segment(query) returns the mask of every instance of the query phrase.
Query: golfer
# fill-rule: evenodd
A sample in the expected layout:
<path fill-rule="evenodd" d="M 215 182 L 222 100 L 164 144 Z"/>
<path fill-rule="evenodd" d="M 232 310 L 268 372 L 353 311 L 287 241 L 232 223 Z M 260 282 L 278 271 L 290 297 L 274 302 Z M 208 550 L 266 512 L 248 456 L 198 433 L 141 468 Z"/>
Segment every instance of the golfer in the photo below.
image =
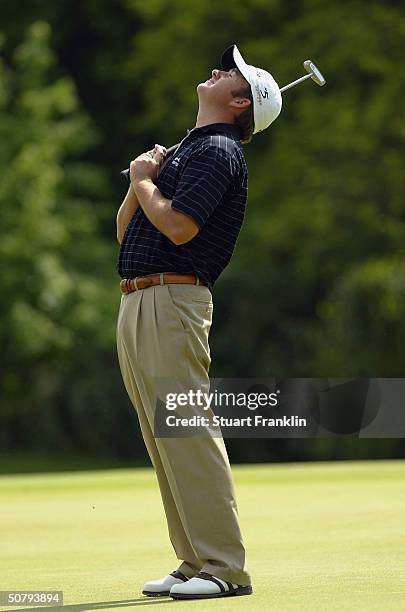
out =
<path fill-rule="evenodd" d="M 207 435 L 160 437 L 154 436 L 154 429 L 160 380 L 188 380 L 193 388 L 208 392 L 210 359 L 209 336 L 213 312 L 212 287 L 231 258 L 244 216 L 247 198 L 247 169 L 241 144 L 250 142 L 252 135 L 267 128 L 281 111 L 281 95 L 278 85 L 268 72 L 246 64 L 235 44 L 223 53 L 220 69 L 213 69 L 211 78 L 197 86 L 199 104 L 196 123 L 170 157 L 165 161 L 166 150 L 159 144 L 130 163 L 131 185 L 117 215 L 117 236 L 121 245 L 118 266 L 122 294 L 117 329 L 117 344 L 120 367 L 127 392 L 136 410 L 144 440 L 158 479 L 171 542 L 181 565 L 161 579 L 148 582 L 143 586 L 143 594 L 151 596 L 169 595 L 176 599 L 197 599 L 252 594 L 252 588 L 238 516 L 230 464 L 222 436 Z M 201 407 L 187 406 L 188 416 L 202 414 Z"/>

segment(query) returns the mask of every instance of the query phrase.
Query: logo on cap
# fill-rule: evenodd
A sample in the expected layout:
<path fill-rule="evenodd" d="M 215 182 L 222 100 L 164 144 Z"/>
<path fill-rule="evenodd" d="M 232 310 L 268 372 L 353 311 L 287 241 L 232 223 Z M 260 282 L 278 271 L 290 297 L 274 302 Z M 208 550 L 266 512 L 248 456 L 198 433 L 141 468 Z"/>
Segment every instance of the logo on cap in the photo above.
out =
<path fill-rule="evenodd" d="M 260 105 L 262 105 L 262 101 L 261 97 L 262 93 L 260 90 L 259 84 L 257 84 L 255 85 L 256 97 L 257 103 Z"/>
<path fill-rule="evenodd" d="M 266 99 L 270 96 L 268 96 L 268 91 L 266 87 L 263 94 L 263 91 L 260 90 L 260 92 L 263 98 Z"/>

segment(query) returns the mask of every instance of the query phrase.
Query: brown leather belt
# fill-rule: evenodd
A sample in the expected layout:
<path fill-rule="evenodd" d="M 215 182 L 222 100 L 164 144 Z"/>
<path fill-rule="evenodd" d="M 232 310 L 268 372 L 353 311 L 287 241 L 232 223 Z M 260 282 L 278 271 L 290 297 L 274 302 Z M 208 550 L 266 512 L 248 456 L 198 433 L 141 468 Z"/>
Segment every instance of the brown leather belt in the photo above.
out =
<path fill-rule="evenodd" d="M 120 285 L 121 292 L 124 294 L 128 294 L 135 291 L 156 285 L 175 284 L 189 284 L 206 286 L 206 283 L 200 280 L 196 274 L 180 274 L 172 272 L 165 272 L 163 273 L 159 273 L 141 276 L 131 279 L 125 279 L 121 280 Z"/>

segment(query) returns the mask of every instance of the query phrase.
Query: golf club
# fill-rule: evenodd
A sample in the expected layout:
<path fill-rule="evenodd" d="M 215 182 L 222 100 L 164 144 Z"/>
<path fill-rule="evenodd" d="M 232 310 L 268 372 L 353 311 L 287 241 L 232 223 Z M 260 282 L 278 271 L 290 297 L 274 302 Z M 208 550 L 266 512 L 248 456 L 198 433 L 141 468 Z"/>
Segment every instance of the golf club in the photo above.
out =
<path fill-rule="evenodd" d="M 280 88 L 280 92 L 283 92 L 306 80 L 310 78 L 319 86 L 325 85 L 326 81 L 324 77 L 315 64 L 310 60 L 305 60 L 303 63 L 304 68 L 308 74 L 307 74 L 284 86 Z M 179 145 L 178 143 L 167 149 L 165 160 L 166 160 L 172 155 Z M 130 172 L 129 168 L 124 170 L 120 174 L 129 184 L 130 180 Z"/>
<path fill-rule="evenodd" d="M 280 92 L 283 92 L 300 83 L 310 78 L 318 85 L 321 86 L 325 85 L 326 81 L 322 74 L 314 63 L 310 60 L 304 60 L 303 65 L 308 74 L 307 74 L 288 84 L 281 88 L 280 87 Z"/>

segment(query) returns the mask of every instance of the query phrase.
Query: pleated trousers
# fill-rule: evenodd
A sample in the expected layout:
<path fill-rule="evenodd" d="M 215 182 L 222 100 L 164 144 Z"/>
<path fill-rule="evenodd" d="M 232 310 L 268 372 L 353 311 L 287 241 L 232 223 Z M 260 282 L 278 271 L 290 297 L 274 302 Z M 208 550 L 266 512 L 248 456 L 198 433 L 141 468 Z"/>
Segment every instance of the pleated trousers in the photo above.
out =
<path fill-rule="evenodd" d="M 210 362 L 209 335 L 212 320 L 213 306 L 211 293 L 206 286 L 171 284 L 154 286 L 122 296 L 117 325 L 117 346 L 119 363 L 127 392 L 137 413 L 145 445 L 156 473 L 165 512 L 170 540 L 178 559 L 182 561 L 178 569 L 190 578 L 201 570 L 230 582 L 242 585 L 251 585 L 251 578 L 246 565 L 246 554 L 238 520 L 238 513 L 230 464 L 222 436 L 200 428 L 196 435 L 177 435 L 175 430 L 165 437 L 155 435 L 157 409 L 165 410 L 162 389 L 169 385 L 171 392 L 185 392 L 190 388 L 209 393 L 209 372 Z M 182 407 L 182 416 L 206 416 L 210 413 L 195 404 Z"/>

